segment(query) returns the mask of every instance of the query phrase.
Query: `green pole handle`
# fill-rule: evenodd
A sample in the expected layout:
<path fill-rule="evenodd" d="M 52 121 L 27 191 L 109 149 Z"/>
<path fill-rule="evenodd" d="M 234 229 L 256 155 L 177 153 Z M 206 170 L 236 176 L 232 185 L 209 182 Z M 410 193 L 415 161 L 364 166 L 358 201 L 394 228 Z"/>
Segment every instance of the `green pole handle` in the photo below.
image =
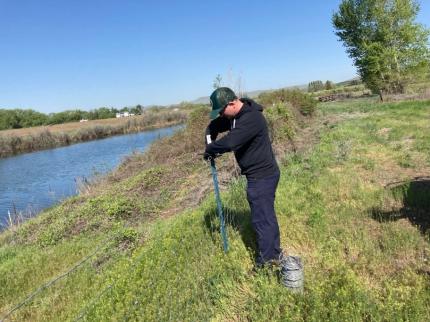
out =
<path fill-rule="evenodd" d="M 224 252 L 227 253 L 228 249 L 228 242 L 226 233 L 225 228 L 225 224 L 222 206 L 219 189 L 217 172 L 214 158 L 211 158 L 210 161 L 212 175 L 213 179 L 217 208 L 220 221 L 220 225 L 221 235 L 223 240 L 223 244 Z"/>

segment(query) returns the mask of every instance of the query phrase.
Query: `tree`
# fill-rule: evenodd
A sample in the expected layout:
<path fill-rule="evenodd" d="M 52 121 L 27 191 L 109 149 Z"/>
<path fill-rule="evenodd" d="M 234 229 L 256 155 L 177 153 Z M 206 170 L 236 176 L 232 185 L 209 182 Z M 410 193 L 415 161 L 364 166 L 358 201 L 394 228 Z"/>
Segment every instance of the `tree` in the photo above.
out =
<path fill-rule="evenodd" d="M 414 22 L 420 7 L 415 0 L 342 0 L 338 12 L 333 15 L 332 22 L 336 30 L 336 34 L 347 49 L 348 54 L 352 58 L 362 80 L 370 89 L 379 94 L 382 101 L 384 93 L 403 93 L 408 85 L 420 77 L 425 77 L 429 67 L 430 53 L 428 42 L 429 30 L 419 23 Z"/>
<path fill-rule="evenodd" d="M 30 109 L 24 110 L 15 109 L 17 117 L 18 116 L 20 127 L 27 128 L 27 127 L 38 126 L 45 124 L 49 118 L 44 114 Z"/>
<path fill-rule="evenodd" d="M 316 92 L 324 89 L 325 88 L 323 82 L 321 80 L 317 80 L 315 81 L 311 81 L 308 85 L 308 92 Z"/>
<path fill-rule="evenodd" d="M 0 109 L 0 130 L 8 129 L 21 128 L 43 125 L 48 122 L 48 116 L 42 113 L 29 109 L 24 110 L 20 109 L 6 110 Z"/>
<path fill-rule="evenodd" d="M 139 104 L 135 106 L 136 114 L 142 115 L 141 114 L 143 113 L 144 107 L 141 105 Z"/>
<path fill-rule="evenodd" d="M 335 86 L 333 82 L 328 80 L 325 83 L 324 88 L 325 86 L 325 90 L 330 90 L 335 88 Z"/>
<path fill-rule="evenodd" d="M 219 88 L 220 86 L 221 88 L 222 78 L 220 74 L 217 74 L 213 82 L 213 87 L 215 90 Z"/>
<path fill-rule="evenodd" d="M 18 118 L 17 110 L 0 110 L 0 130 L 9 129 L 21 128 L 19 117 Z"/>

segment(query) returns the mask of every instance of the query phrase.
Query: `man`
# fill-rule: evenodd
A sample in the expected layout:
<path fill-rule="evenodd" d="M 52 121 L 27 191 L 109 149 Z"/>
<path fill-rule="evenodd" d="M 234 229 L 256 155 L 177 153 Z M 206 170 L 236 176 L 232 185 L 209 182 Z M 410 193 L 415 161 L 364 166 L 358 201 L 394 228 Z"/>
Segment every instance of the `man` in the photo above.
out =
<path fill-rule="evenodd" d="M 242 173 L 247 179 L 247 197 L 251 210 L 251 217 L 252 225 L 256 235 L 258 248 L 257 266 L 261 267 L 266 263 L 280 260 L 282 256 L 279 228 L 274 208 L 275 194 L 280 175 L 279 169 L 275 159 L 269 137 L 267 124 L 262 112 L 262 106 L 249 99 L 238 99 L 234 92 L 225 86 L 215 90 L 210 97 L 212 108 L 211 121 L 206 130 L 206 148 L 204 156 L 206 160 L 219 154 L 233 151 Z M 220 139 L 216 140 L 218 134 L 226 131 L 230 132 Z"/>

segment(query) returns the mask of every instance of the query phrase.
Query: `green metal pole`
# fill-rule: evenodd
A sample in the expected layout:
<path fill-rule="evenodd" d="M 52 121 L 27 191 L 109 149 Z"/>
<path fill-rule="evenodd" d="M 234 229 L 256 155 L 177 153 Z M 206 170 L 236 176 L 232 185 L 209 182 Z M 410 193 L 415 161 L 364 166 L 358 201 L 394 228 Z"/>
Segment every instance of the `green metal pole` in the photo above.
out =
<path fill-rule="evenodd" d="M 213 180 L 215 193 L 216 200 L 218 213 L 220 221 L 220 227 L 221 235 L 223 240 L 223 244 L 224 252 L 227 253 L 228 249 L 228 242 L 226 233 L 225 228 L 224 216 L 223 213 L 222 206 L 219 189 L 218 181 L 217 172 L 215 164 L 215 160 L 211 157 L 210 161 Z"/>

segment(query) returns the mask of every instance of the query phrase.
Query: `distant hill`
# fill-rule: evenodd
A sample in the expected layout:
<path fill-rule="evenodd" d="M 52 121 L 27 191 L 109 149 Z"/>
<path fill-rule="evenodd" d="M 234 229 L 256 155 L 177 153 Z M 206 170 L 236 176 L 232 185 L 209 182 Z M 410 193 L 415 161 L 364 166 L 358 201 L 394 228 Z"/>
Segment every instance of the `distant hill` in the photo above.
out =
<path fill-rule="evenodd" d="M 285 87 L 277 89 L 259 90 L 245 92 L 245 96 L 250 98 L 254 98 L 261 94 L 265 92 L 269 92 L 281 89 L 301 89 L 299 90 L 307 89 L 307 85 L 297 85 L 293 86 Z M 200 97 L 192 101 L 191 102 L 191 103 L 196 104 L 209 104 L 209 96 L 203 96 L 205 97 Z"/>
<path fill-rule="evenodd" d="M 347 86 L 352 85 L 357 82 L 361 82 L 361 78 L 358 76 L 356 77 L 355 77 L 351 79 L 337 83 L 335 84 L 338 86 Z"/>

